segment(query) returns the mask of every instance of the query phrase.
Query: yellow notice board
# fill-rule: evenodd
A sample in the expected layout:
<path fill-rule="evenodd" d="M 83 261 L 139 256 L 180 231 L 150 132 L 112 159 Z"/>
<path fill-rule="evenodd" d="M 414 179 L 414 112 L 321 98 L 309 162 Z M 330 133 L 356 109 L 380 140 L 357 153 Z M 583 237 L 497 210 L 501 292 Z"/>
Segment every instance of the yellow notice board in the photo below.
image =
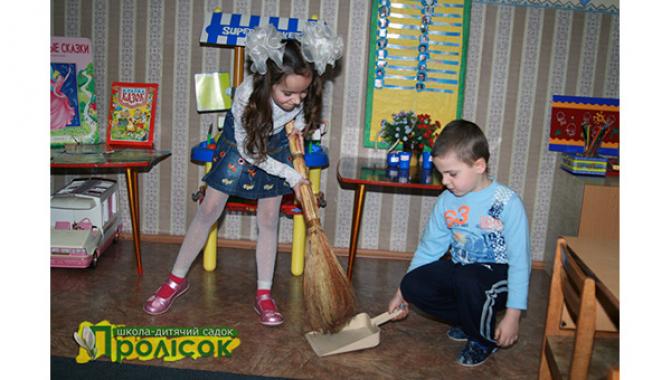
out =
<path fill-rule="evenodd" d="M 402 111 L 413 111 L 417 114 L 425 113 L 430 114 L 433 121 L 440 121 L 443 125 L 454 119 L 461 117 L 471 0 L 375 0 L 372 6 L 370 48 L 364 147 L 375 148 L 382 119 L 390 120 L 393 114 Z M 379 147 L 387 147 L 384 142 L 379 141 Z"/>

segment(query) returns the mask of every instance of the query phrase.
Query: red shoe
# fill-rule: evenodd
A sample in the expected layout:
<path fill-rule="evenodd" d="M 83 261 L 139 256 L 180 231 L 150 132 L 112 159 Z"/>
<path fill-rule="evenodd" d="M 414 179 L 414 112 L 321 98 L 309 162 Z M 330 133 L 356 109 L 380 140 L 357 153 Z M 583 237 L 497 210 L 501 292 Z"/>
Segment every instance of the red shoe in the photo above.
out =
<path fill-rule="evenodd" d="M 254 308 L 255 312 L 260 316 L 260 323 L 267 326 L 276 326 L 281 325 L 284 321 L 282 314 L 277 311 L 277 307 L 274 300 L 270 294 L 265 294 L 256 297 Z M 271 301 L 274 307 L 272 308 L 262 308 L 261 301 L 267 301 Z"/>
<path fill-rule="evenodd" d="M 147 314 L 154 315 L 158 315 L 166 313 L 169 309 L 176 298 L 185 293 L 190 287 L 187 279 L 185 277 L 181 285 L 171 279 L 167 279 L 166 284 L 174 291 L 171 296 L 165 298 L 158 296 L 159 287 L 153 295 L 146 300 L 143 309 Z"/>

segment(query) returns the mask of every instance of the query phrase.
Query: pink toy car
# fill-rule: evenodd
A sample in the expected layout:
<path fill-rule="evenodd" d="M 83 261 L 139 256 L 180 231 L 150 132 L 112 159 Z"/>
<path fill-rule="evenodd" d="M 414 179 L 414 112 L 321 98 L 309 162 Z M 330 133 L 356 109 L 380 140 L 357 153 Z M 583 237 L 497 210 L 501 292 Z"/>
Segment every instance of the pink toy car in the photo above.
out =
<path fill-rule="evenodd" d="M 101 233 L 96 229 L 72 230 L 61 230 L 51 229 L 51 267 L 79 268 L 86 268 L 90 266 L 96 267 L 100 252 L 99 248 L 101 240 Z"/>
<path fill-rule="evenodd" d="M 85 268 L 96 265 L 99 257 L 112 242 L 118 239 L 121 228 L 118 213 L 118 186 L 116 181 L 105 179 L 77 179 L 55 193 L 51 198 L 51 266 L 67 268 Z"/>

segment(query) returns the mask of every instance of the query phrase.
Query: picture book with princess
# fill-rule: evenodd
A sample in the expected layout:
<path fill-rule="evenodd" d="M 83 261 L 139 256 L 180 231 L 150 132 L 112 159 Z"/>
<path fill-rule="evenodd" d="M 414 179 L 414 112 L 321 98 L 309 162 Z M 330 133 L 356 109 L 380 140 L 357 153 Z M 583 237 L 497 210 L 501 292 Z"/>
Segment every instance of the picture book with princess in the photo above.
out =
<path fill-rule="evenodd" d="M 99 142 L 99 135 L 92 47 L 91 42 L 88 38 L 62 37 L 52 36 L 50 48 L 51 59 L 50 66 L 50 129 L 52 146 L 61 146 L 66 144 L 79 143 L 95 144 Z"/>

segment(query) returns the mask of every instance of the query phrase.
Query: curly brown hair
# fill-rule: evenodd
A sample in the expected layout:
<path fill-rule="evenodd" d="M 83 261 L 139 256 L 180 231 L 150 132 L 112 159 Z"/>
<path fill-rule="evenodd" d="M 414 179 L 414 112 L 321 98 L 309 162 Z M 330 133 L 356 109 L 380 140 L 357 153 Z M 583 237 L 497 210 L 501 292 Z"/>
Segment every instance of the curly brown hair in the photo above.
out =
<path fill-rule="evenodd" d="M 253 81 L 253 90 L 246 108 L 242 117 L 242 122 L 247 135 L 244 142 L 245 149 L 255 159 L 261 162 L 267 158 L 267 142 L 273 130 L 272 103 L 272 86 L 282 81 L 287 76 L 293 74 L 312 78 L 303 103 L 303 110 L 305 122 L 305 133 L 307 134 L 318 128 L 321 120 L 323 87 L 323 77 L 318 75 L 312 63 L 306 61 L 302 55 L 300 43 L 295 40 L 286 40 L 285 50 L 281 68 L 270 59 L 266 60 L 267 68 L 267 73 L 263 75 L 254 72 Z"/>

